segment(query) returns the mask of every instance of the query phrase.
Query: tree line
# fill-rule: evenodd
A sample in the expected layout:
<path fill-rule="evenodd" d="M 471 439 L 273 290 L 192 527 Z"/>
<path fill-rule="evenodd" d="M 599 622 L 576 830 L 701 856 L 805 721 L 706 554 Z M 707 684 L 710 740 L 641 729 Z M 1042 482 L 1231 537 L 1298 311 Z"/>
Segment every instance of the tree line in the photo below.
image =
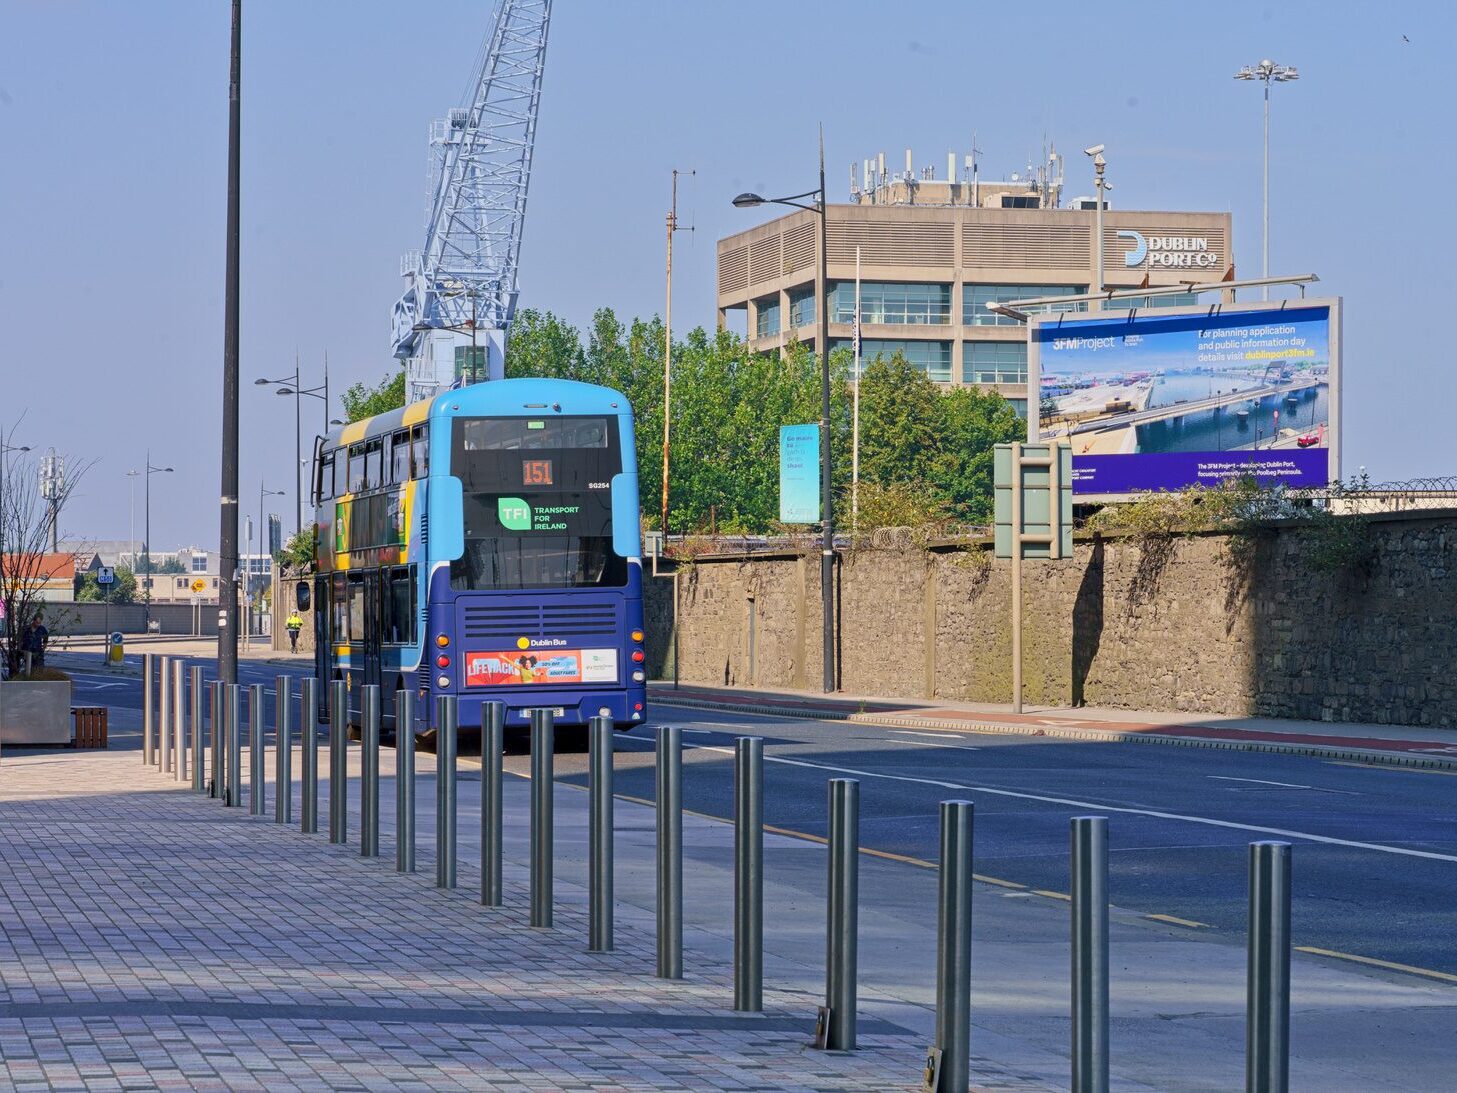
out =
<path fill-rule="evenodd" d="M 782 355 L 752 353 L 744 340 L 731 332 L 695 329 L 673 342 L 670 519 L 673 532 L 759 534 L 787 530 L 778 522 L 779 426 L 819 422 L 821 402 L 819 362 L 809 347 L 795 343 Z M 1008 402 L 996 393 L 968 387 L 943 390 L 898 354 L 866 362 L 860 385 L 860 449 L 859 526 L 863 530 L 892 525 L 945 526 L 989 523 L 992 509 L 992 451 L 994 444 L 1025 438 L 1025 425 Z M 627 395 L 635 414 L 642 511 L 647 528 L 660 525 L 664 330 L 661 319 L 622 321 L 606 307 L 597 311 L 585 334 L 549 311 L 522 310 L 512 325 L 506 352 L 507 377 L 561 377 L 613 387 Z M 831 420 L 837 524 L 844 529 L 851 525 L 852 356 L 844 349 L 831 353 Z M 356 384 L 344 397 L 350 421 L 402 404 L 403 377 L 396 373 L 374 388 Z"/>

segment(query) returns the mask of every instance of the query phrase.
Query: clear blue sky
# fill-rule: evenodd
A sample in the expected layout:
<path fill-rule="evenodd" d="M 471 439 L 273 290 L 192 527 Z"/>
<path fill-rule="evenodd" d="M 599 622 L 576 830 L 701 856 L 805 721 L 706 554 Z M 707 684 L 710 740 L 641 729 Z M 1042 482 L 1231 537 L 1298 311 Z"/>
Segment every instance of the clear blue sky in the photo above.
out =
<path fill-rule="evenodd" d="M 680 238 L 674 274 L 677 325 L 712 324 L 714 240 L 764 217 L 728 206 L 740 190 L 793 191 L 813 185 L 816 122 L 825 123 L 831 200 L 846 200 L 849 163 L 880 151 L 943 169 L 948 148 L 964 154 L 975 130 L 987 177 L 1022 169 L 1047 138 L 1068 155 L 1070 194 L 1090 189 L 1082 146 L 1105 142 L 1115 207 L 1232 210 L 1239 275 L 1259 272 L 1260 91 L 1230 74 L 1264 56 L 1301 67 L 1302 81 L 1275 88 L 1272 270 L 1319 272 L 1324 292 L 1345 296 L 1346 472 L 1365 464 L 1377 480 L 1457 472 L 1448 430 L 1457 384 L 1433 321 L 1447 312 L 1457 219 L 1451 134 L 1453 6 L 1430 3 L 1050 3 L 1001 11 L 965 2 L 737 2 L 730 4 L 557 0 L 549 49 L 521 274 L 522 301 L 584 323 L 598 305 L 628 316 L 658 313 L 663 297 L 663 224 L 673 166 L 698 172 L 682 189 L 680 217 L 699 231 Z M 0 385 L 0 422 L 25 417 L 13 440 L 93 462 L 67 520 L 67 531 L 97 539 L 128 536 L 128 469 L 140 466 L 146 446 L 176 473 L 154 479 L 153 540 L 157 547 L 217 544 L 228 11 L 226 0 L 118 3 L 0 0 Z M 250 380 L 291 371 L 296 347 L 313 382 L 327 348 L 336 387 L 387 374 L 389 307 L 399 293 L 398 257 L 422 242 L 428 123 L 460 100 L 493 9 L 485 0 L 434 0 L 430 5 L 336 0 L 248 0 L 244 8 L 243 511 L 256 512 L 260 480 L 290 494 L 271 506 L 292 530 L 292 407 Z"/>

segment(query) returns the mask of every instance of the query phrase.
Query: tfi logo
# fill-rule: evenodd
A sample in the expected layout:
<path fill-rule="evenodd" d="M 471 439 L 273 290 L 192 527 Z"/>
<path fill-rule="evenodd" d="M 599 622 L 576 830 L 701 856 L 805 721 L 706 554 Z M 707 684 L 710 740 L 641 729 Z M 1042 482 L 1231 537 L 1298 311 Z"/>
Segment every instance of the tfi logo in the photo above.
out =
<path fill-rule="evenodd" d="M 1119 239 L 1133 240 L 1133 249 L 1124 255 L 1125 266 L 1130 268 L 1140 266 L 1144 261 L 1147 254 L 1147 243 L 1141 232 L 1130 230 L 1121 230 L 1116 233 Z"/>
<path fill-rule="evenodd" d="M 498 518 L 502 526 L 509 530 L 523 531 L 532 529 L 532 510 L 529 504 L 518 498 L 502 497 L 498 499 Z"/>

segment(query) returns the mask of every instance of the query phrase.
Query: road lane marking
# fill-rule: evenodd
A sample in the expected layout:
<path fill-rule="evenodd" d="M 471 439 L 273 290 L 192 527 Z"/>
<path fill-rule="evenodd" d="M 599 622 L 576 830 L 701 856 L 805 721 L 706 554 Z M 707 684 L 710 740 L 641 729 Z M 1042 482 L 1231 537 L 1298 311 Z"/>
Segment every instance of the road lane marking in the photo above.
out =
<path fill-rule="evenodd" d="M 1228 829 L 1245 831 L 1404 856 L 1457 863 L 1457 855 L 1344 839 L 1307 832 L 1136 807 L 1120 806 L 1072 798 L 1066 798 L 1008 790 L 977 784 L 961 783 L 876 772 L 765 754 L 764 761 L 862 777 L 935 786 L 946 789 L 979 793 L 1078 808 L 1186 822 Z M 707 750 L 733 755 L 733 749 L 708 745 L 686 745 L 699 750 Z"/>
<path fill-rule="evenodd" d="M 1071 902 L 1071 896 L 1068 894 L 1049 890 L 1032 889 L 1031 894 L 1048 898 Z"/>
<path fill-rule="evenodd" d="M 1434 979 L 1445 982 L 1457 983 L 1457 974 L 1450 973 L 1369 957 L 1309 946 L 1295 946 L 1296 950 L 1304 953 L 1323 956 L 1406 973 Z"/>
<path fill-rule="evenodd" d="M 1326 760 L 1327 765 L 1332 765 L 1395 772 L 1453 777 L 1457 777 L 1457 770 L 1397 766 L 1389 764 L 1356 761 L 1352 760 Z"/>
<path fill-rule="evenodd" d="M 883 742 L 912 746 L 917 746 L 970 751 L 978 751 L 983 749 L 975 746 L 935 743 L 924 740 L 903 740 L 892 738 L 886 738 Z"/>
<path fill-rule="evenodd" d="M 1150 920 L 1182 926 L 1190 928 L 1209 929 L 1214 928 L 1209 924 L 1165 914 L 1146 914 L 1141 916 Z"/>
<path fill-rule="evenodd" d="M 891 733 L 897 735 L 906 735 L 926 737 L 940 740 L 951 739 L 961 740 L 965 738 L 963 735 L 949 732 L 922 732 L 910 730 L 896 730 L 892 729 Z"/>
<path fill-rule="evenodd" d="M 1207 775 L 1209 779 L 1260 784 L 1288 788 L 1313 789 L 1308 785 L 1289 783 L 1260 779 L 1229 776 Z"/>

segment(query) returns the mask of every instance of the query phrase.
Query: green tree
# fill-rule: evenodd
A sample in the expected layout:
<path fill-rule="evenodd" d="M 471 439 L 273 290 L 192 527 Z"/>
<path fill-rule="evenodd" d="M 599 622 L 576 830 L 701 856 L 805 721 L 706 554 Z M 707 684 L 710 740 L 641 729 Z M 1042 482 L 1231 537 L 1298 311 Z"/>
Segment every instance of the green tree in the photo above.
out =
<path fill-rule="evenodd" d="M 312 523 L 290 537 L 281 550 L 275 554 L 275 559 L 282 567 L 295 570 L 312 570 L 315 563 L 318 534 L 317 525 Z"/>
<path fill-rule="evenodd" d="M 1007 400 L 997 393 L 972 387 L 952 389 L 942 397 L 943 437 L 933 476 L 936 488 L 949 504 L 956 517 L 968 523 L 984 524 L 991 522 L 993 503 L 993 451 L 995 444 L 1026 440 L 1026 423 Z"/>
<path fill-rule="evenodd" d="M 864 368 L 860 394 L 860 481 L 879 485 L 933 483 L 945 438 L 945 396 L 923 370 L 912 365 L 898 352 L 888 361 L 880 357 Z"/>
<path fill-rule="evenodd" d="M 114 582 L 108 586 L 98 584 L 95 571 L 84 573 L 78 580 L 76 599 L 81 602 L 100 602 L 108 600 L 117 604 L 129 604 L 135 602 L 137 587 L 136 579 L 132 571 L 124 567 L 114 567 Z"/>
<path fill-rule="evenodd" d="M 341 401 L 347 422 L 354 422 L 402 407 L 405 403 L 405 372 L 401 369 L 387 376 L 374 386 L 368 386 L 361 382 L 352 385 L 341 394 Z"/>

